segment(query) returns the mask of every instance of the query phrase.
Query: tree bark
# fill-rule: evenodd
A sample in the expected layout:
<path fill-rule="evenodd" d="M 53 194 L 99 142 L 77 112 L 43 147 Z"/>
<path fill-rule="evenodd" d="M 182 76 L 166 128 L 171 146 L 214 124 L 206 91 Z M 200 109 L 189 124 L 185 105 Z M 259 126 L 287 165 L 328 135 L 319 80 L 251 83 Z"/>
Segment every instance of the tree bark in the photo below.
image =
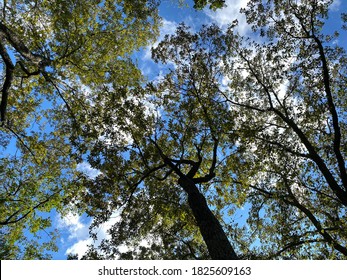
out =
<path fill-rule="evenodd" d="M 194 183 L 190 178 L 186 177 L 181 177 L 178 182 L 181 187 L 185 190 L 188 195 L 188 202 L 191 209 L 195 218 L 203 238 L 206 244 L 210 255 L 212 259 L 219 260 L 234 260 L 239 259 L 229 241 L 219 221 L 208 207 L 207 202 L 204 196 L 200 192 Z"/>

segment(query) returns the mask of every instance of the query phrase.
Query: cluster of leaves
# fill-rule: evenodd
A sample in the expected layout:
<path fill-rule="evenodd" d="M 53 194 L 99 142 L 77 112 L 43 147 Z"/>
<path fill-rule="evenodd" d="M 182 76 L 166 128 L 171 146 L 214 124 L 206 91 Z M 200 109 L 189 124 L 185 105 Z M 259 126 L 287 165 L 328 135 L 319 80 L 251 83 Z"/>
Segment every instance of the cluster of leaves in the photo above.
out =
<path fill-rule="evenodd" d="M 225 6 L 225 0 L 195 0 L 194 3 L 194 8 L 197 9 L 202 9 L 206 6 L 213 10 L 219 9 Z"/>

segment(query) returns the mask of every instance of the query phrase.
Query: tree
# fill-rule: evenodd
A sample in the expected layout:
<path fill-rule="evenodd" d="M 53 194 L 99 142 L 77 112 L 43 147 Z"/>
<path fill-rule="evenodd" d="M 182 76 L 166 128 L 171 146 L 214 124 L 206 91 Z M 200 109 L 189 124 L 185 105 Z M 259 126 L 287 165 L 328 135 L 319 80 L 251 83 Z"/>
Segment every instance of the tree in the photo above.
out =
<path fill-rule="evenodd" d="M 77 176 L 76 165 L 80 160 L 70 142 L 72 127 L 81 127 L 81 123 L 85 123 L 83 112 L 88 106 L 88 95 L 97 85 L 111 83 L 120 87 L 138 82 L 141 78 L 140 72 L 129 59 L 130 53 L 154 39 L 158 31 L 159 20 L 156 1 L 66 1 L 62 0 L 50 1 L 1 1 L 0 30 L 1 80 L 0 127 L 2 156 L 0 160 L 0 203 L 1 247 L 1 256 L 8 258 L 48 258 L 39 250 L 38 233 L 51 225 L 50 219 L 39 213 L 47 213 L 54 209 L 61 211 L 69 209 L 64 204 L 72 199 L 79 190 L 70 181 Z M 47 235 L 53 241 L 43 246 L 42 250 L 54 248 L 53 231 Z"/>
<path fill-rule="evenodd" d="M 206 28 L 196 35 L 190 33 L 185 26 L 179 26 L 176 36 L 166 38 L 154 52 L 154 60 L 174 63 L 176 68 L 156 83 L 149 83 L 144 89 L 134 88 L 126 95 L 131 97 L 115 102 L 110 91 L 106 96 L 102 90 L 100 96 L 108 98 L 99 106 L 95 106 L 99 115 L 90 126 L 95 128 L 103 137 L 94 142 L 89 159 L 92 166 L 103 173 L 93 181 L 83 181 L 82 185 L 87 186 L 87 191 L 82 199 L 89 207 L 88 214 L 95 217 L 94 227 L 110 219 L 116 209 L 121 209 L 121 219 L 109 230 L 113 238 L 103 241 L 101 247 L 105 258 L 112 258 L 120 254 L 118 247 L 122 245 L 137 246 L 144 238 L 149 240 L 150 249 L 137 252 L 131 249 L 127 254 L 121 254 L 121 258 L 145 257 L 154 258 L 159 256 L 154 252 L 159 239 L 165 249 L 161 250 L 159 258 L 207 258 L 206 249 L 213 259 L 239 259 L 220 223 L 222 211 L 229 207 L 234 197 L 234 187 L 228 178 L 227 166 L 232 163 L 237 152 L 231 145 L 236 139 L 235 135 L 225 129 L 232 126 L 232 114 L 218 90 L 221 72 L 220 62 L 221 56 L 226 50 L 221 41 L 221 31 L 215 26 Z M 97 250 L 92 248 L 88 254 L 93 256 Z M 210 209 L 209 205 L 216 209 L 213 213 Z"/>
<path fill-rule="evenodd" d="M 258 168 L 259 172 L 250 178 L 247 183 L 251 186 L 253 213 L 257 222 L 262 221 L 264 230 L 261 236 L 269 235 L 268 227 L 272 228 L 272 237 L 278 248 L 278 253 L 286 252 L 296 257 L 337 258 L 346 257 L 346 203 L 347 193 L 345 160 L 346 154 L 345 138 L 346 134 L 345 104 L 346 58 L 345 50 L 337 45 L 332 44 L 332 40 L 338 37 L 338 33 L 324 35 L 322 31 L 332 1 L 270 1 L 265 4 L 260 1 L 250 1 L 245 12 L 248 21 L 257 32 L 266 39 L 266 43 L 246 45 L 239 44 L 238 36 L 233 36 L 230 29 L 228 42 L 229 48 L 227 57 L 238 57 L 225 62 L 230 83 L 230 91 L 223 94 L 230 103 L 242 109 L 242 119 L 253 120 L 246 123 L 240 122 L 245 129 L 246 146 L 253 147 L 250 159 L 254 168 Z M 258 214 L 263 205 L 267 205 L 263 209 L 268 213 L 266 218 Z"/>
<path fill-rule="evenodd" d="M 177 256 L 172 250 L 177 250 L 178 245 L 188 258 L 206 256 L 205 249 L 196 249 L 190 244 L 202 239 L 206 242 L 210 254 L 215 258 L 237 258 L 219 222 L 209 208 L 206 199 L 202 193 L 211 192 L 208 188 L 213 182 L 219 161 L 218 154 L 225 144 L 225 137 L 221 128 L 222 124 L 215 121 L 222 118 L 227 109 L 222 103 L 218 105 L 218 98 L 215 94 L 215 85 L 201 81 L 202 72 L 199 68 L 212 54 L 201 54 L 187 60 L 187 52 L 207 42 L 199 42 L 198 36 L 189 36 L 183 27 L 176 32 L 186 33 L 186 37 L 180 36 L 182 51 L 182 56 L 167 51 L 157 56 L 178 62 L 182 60 L 177 71 L 169 73 L 158 85 L 151 83 L 144 89 L 138 88 L 131 89 L 122 100 L 116 101 L 111 90 L 106 96 L 102 89 L 99 96 L 107 98 L 102 102 L 96 102 L 95 111 L 99 114 L 90 125 L 103 136 L 95 142 L 89 158 L 92 166 L 103 173 L 92 182 L 82 182 L 89 187 L 83 200 L 90 206 L 88 214 L 95 216 L 96 225 L 109 219 L 117 208 L 125 207 L 122 212 L 122 219 L 110 230 L 115 237 L 112 241 L 119 245 L 127 241 L 130 235 L 153 237 L 159 236 L 164 244 L 169 237 L 176 244 L 167 249 L 166 257 Z M 112 255 L 116 254 L 117 247 L 112 252 L 109 243 L 106 239 L 102 247 Z M 201 231 L 201 237 L 194 227 L 195 223 Z M 134 222 L 138 217 L 144 217 L 139 223 Z M 212 61 L 208 67 L 218 68 Z M 209 82 L 214 77 L 204 77 Z M 221 110 L 211 111 L 212 103 L 214 108 Z M 197 237 L 192 238 L 192 231 Z M 164 237 L 168 232 L 173 234 Z M 201 247 L 199 242 L 194 246 Z M 134 242 L 142 241 L 137 238 Z M 146 104 L 146 95 L 149 99 Z"/>
<path fill-rule="evenodd" d="M 206 249 L 210 257 L 217 259 L 256 258 L 346 258 L 346 191 L 345 148 L 346 127 L 345 110 L 346 57 L 344 49 L 330 43 L 337 35 L 324 35 L 321 30 L 328 15 L 330 1 L 255 1 L 250 1 L 244 12 L 254 31 L 262 37 L 261 43 L 242 37 L 234 31 L 235 22 L 225 33 L 215 26 L 205 27 L 195 35 L 181 25 L 174 36 L 167 36 L 154 52 L 154 58 L 163 63 L 170 62 L 176 65 L 160 81 L 148 84 L 144 89 L 136 88 L 128 89 L 132 99 L 126 98 L 115 103 L 110 92 L 103 104 L 108 110 L 96 109 L 100 114 L 91 127 L 103 124 L 96 129 L 104 136 L 96 141 L 90 155 L 90 163 L 103 173 L 93 181 L 87 180 L 82 182 L 87 188 L 83 200 L 89 207 L 88 213 L 95 217 L 95 226 L 108 220 L 116 209 L 121 209 L 121 219 L 110 231 L 111 239 L 104 240 L 99 250 L 91 248 L 90 252 L 102 258 L 142 258 L 206 258 Z M 251 207 L 246 225 L 238 225 L 231 220 L 236 206 Z M 134 246 L 147 237 L 152 247 L 122 254 L 118 249 L 120 245 Z M 159 242 L 163 250 L 156 250 Z"/>

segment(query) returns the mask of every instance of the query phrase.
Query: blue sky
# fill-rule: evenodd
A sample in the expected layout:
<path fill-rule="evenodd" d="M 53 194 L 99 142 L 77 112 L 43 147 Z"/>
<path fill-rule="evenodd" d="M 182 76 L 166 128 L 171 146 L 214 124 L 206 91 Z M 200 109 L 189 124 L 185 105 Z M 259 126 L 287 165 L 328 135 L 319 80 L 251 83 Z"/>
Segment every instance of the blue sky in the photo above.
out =
<path fill-rule="evenodd" d="M 251 35 L 250 30 L 245 21 L 244 16 L 239 13 L 240 8 L 246 6 L 247 0 L 226 0 L 227 7 L 216 12 L 206 9 L 202 11 L 194 11 L 192 2 L 188 1 L 189 7 L 177 7 L 177 1 L 171 0 L 163 0 L 160 9 L 160 14 L 163 18 L 163 23 L 160 37 L 154 45 L 155 46 L 165 34 L 172 34 L 179 23 L 184 22 L 197 31 L 202 24 L 214 23 L 224 28 L 237 17 L 239 24 L 239 32 L 245 35 Z M 54 259 L 65 259 L 68 253 L 78 254 L 82 256 L 88 245 L 92 243 L 88 233 L 91 219 L 84 215 L 80 216 L 70 214 L 62 218 L 52 211 L 53 227 L 60 231 L 61 236 L 58 242 L 59 251 L 52 254 Z M 134 55 L 140 68 L 149 80 L 155 79 L 164 70 L 163 66 L 159 66 L 152 62 L 150 56 L 150 45 Z M 329 22 L 326 27 L 326 33 L 332 29 L 341 26 L 340 11 L 347 11 L 347 1 L 335 0 L 333 5 Z M 100 239 L 107 237 L 107 230 L 119 217 L 115 212 L 113 218 L 99 229 L 98 234 Z M 97 175 L 99 171 L 91 169 L 89 165 L 85 163 L 79 166 L 79 169 L 92 177 Z M 347 44 L 346 31 L 339 39 L 340 47 Z M 236 216 L 240 215 L 239 212 Z"/>

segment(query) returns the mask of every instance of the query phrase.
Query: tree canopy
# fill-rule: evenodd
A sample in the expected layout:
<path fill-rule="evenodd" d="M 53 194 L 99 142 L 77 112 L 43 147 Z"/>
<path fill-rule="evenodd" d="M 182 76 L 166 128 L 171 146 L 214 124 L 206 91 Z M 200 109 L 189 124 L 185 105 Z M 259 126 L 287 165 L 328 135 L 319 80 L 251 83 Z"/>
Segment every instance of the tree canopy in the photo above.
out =
<path fill-rule="evenodd" d="M 2 1 L 0 18 L 1 90 L 0 118 L 1 148 L 0 170 L 1 176 L 1 232 L 2 236 L 1 255 L 7 258 L 41 258 L 41 253 L 34 249 L 36 245 L 31 246 L 29 238 L 25 231 L 34 234 L 50 226 L 49 218 L 43 218 L 38 212 L 48 212 L 52 209 L 62 210 L 62 203 L 77 191 L 69 182 L 76 177 L 76 165 L 79 159 L 69 140 L 71 128 L 83 127 L 86 121 L 83 117 L 83 110 L 89 104 L 88 96 L 91 91 L 102 84 L 112 83 L 120 87 L 138 82 L 141 76 L 139 71 L 128 57 L 132 52 L 142 46 L 146 45 L 157 36 L 159 24 L 156 1 L 43 1 Z M 51 239 L 53 234 L 47 233 Z"/>
<path fill-rule="evenodd" d="M 15 243 L 27 241 L 22 228 L 30 227 L 33 234 L 50 223 L 35 213 L 68 205 L 85 212 L 93 218 L 91 235 L 96 238 L 95 229 L 118 213 L 120 217 L 109 230 L 109 235 L 98 247 L 91 246 L 84 259 L 307 259 L 345 259 L 347 255 L 346 216 L 347 197 L 346 148 L 346 52 L 337 42 L 338 32 L 326 34 L 324 28 L 332 1 L 250 0 L 242 11 L 253 31 L 253 36 L 249 38 L 238 34 L 236 20 L 225 30 L 213 25 L 204 26 L 196 33 L 182 23 L 173 35 L 167 36 L 152 52 L 153 61 L 167 66 L 167 72 L 147 83 L 130 59 L 129 53 L 153 39 L 157 33 L 157 3 L 145 1 L 95 1 L 85 2 L 43 1 L 33 4 L 5 1 L 0 29 L 2 66 L 3 70 L 1 111 L 4 154 L 15 137 L 18 153 L 1 159 L 2 186 L 2 225 L 9 237 L 1 238 L 3 255 L 36 258 L 43 257 L 35 250 L 23 255 L 11 251 Z M 85 160 L 101 173 L 93 179 L 75 171 L 75 166 L 80 160 Z M 195 1 L 195 8 L 201 9 L 207 4 L 213 9 L 221 7 L 225 1 Z M 240 222 L 234 216 L 242 208 L 247 218 Z M 57 16 L 60 4 L 67 18 Z M 30 204 L 22 205 L 30 195 Z M 41 128 L 46 122 L 51 129 Z"/>
<path fill-rule="evenodd" d="M 88 186 L 88 192 L 83 200 L 92 206 L 89 213 L 95 217 L 95 224 L 108 220 L 115 209 L 121 209 L 121 220 L 110 229 L 111 238 L 104 241 L 99 249 L 91 248 L 88 255 L 103 258 L 182 258 L 236 259 L 241 258 L 346 258 L 346 196 L 345 142 L 346 132 L 345 105 L 346 59 L 345 50 L 332 42 L 339 34 L 324 34 L 323 27 L 328 15 L 330 1 L 305 1 L 298 3 L 291 1 L 250 1 L 243 11 L 259 40 L 243 37 L 235 31 L 236 21 L 225 32 L 216 26 L 205 26 L 196 34 L 182 24 L 173 36 L 167 36 L 152 53 L 155 61 L 173 66 L 166 75 L 140 88 L 131 89 L 128 95 L 134 100 L 125 99 L 122 104 L 107 103 L 107 109 L 97 122 L 105 124 L 108 129 L 105 138 L 95 144 L 90 160 L 91 164 L 103 173 L 95 180 L 84 184 Z M 233 221 L 233 214 L 239 206 L 250 210 L 245 224 Z M 138 251 L 132 249 L 121 255 L 117 249 L 123 244 L 138 248 L 143 239 L 148 239 L 149 246 Z M 126 122 L 119 127 L 114 125 L 120 123 L 109 116 L 125 116 Z M 119 138 L 119 131 L 123 131 L 123 143 Z M 158 242 L 162 251 L 158 254 Z"/>

